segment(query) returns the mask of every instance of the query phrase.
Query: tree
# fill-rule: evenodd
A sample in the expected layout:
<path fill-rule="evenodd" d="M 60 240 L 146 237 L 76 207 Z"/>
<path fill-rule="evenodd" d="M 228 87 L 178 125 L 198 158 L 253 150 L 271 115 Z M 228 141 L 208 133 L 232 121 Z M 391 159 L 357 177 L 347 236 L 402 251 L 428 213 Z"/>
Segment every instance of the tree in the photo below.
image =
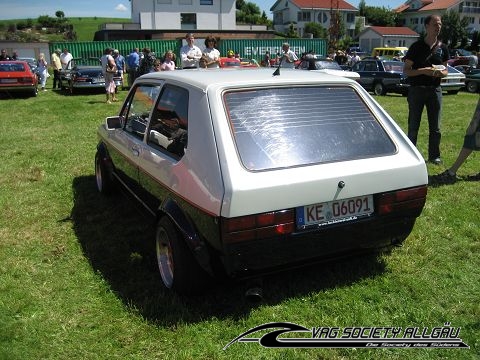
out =
<path fill-rule="evenodd" d="M 467 31 L 468 23 L 468 18 L 462 18 L 461 20 L 459 13 L 454 10 L 450 10 L 445 13 L 442 17 L 442 27 L 440 37 L 444 43 L 447 43 L 450 48 L 456 48 L 464 39 L 466 43 L 466 40 L 468 35 Z"/>
<path fill-rule="evenodd" d="M 310 22 L 305 24 L 304 33 L 308 33 L 312 34 L 313 38 L 327 38 L 328 36 L 328 31 L 323 26 L 318 23 L 317 23 Z"/>
<path fill-rule="evenodd" d="M 297 38 L 299 37 L 295 29 L 294 24 L 295 23 L 291 22 L 287 32 L 285 34 L 286 37 L 289 38 Z"/>
<path fill-rule="evenodd" d="M 398 15 L 390 9 L 384 7 L 380 7 L 364 6 L 361 15 L 365 17 L 368 24 L 375 26 L 396 26 Z"/>
<path fill-rule="evenodd" d="M 56 11 L 55 16 L 60 19 L 63 19 L 65 16 L 64 12 L 59 10 L 60 11 Z"/>
<path fill-rule="evenodd" d="M 360 0 L 358 7 L 359 11 L 359 16 L 366 16 L 366 4 L 365 0 Z"/>
<path fill-rule="evenodd" d="M 271 26 L 272 21 L 267 18 L 265 12 L 261 13 L 259 7 L 254 3 L 248 2 L 241 0 L 236 1 L 236 20 L 238 23 L 253 24 L 259 24 L 264 25 Z"/>

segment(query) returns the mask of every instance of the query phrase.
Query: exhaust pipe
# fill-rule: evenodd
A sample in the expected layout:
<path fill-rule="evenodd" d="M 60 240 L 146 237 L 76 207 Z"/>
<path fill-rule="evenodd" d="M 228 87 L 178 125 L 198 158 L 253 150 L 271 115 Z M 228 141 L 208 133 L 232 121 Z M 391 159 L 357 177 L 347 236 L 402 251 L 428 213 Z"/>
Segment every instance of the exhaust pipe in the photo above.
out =
<path fill-rule="evenodd" d="M 247 283 L 247 289 L 245 293 L 245 296 L 248 301 L 253 303 L 257 303 L 262 301 L 263 299 L 263 291 L 262 286 L 263 282 L 262 279 L 254 279 Z"/>

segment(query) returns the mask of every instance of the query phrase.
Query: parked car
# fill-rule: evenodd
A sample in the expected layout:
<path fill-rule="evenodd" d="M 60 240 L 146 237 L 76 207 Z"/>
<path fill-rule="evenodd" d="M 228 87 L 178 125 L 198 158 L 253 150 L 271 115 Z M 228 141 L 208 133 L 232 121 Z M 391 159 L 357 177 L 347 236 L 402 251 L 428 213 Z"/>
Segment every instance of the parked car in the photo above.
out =
<path fill-rule="evenodd" d="M 241 67 L 253 68 L 257 68 L 260 67 L 259 63 L 254 59 L 244 58 L 240 58 Z"/>
<path fill-rule="evenodd" d="M 455 69 L 461 72 L 465 75 L 465 87 L 467 91 L 471 93 L 475 93 L 479 92 L 480 88 L 480 69 L 476 68 L 473 68 L 467 65 L 460 65 L 455 67 Z"/>
<path fill-rule="evenodd" d="M 361 58 L 362 58 L 368 55 L 366 51 L 365 51 L 361 48 L 357 46 L 353 46 L 348 48 L 347 49 L 346 53 L 350 55 L 354 54 L 352 53 L 354 52 Z"/>
<path fill-rule="evenodd" d="M 397 124 L 355 80 L 324 74 L 313 76 L 307 71 L 281 68 L 279 76 L 272 76 L 272 68 L 231 71 L 216 69 L 149 73 L 135 80 L 118 115 L 108 117 L 98 129 L 99 140 L 95 160 L 96 186 L 102 194 L 114 193 L 117 185 L 127 188 L 157 222 L 156 252 L 161 278 L 165 286 L 181 293 L 202 292 L 214 277 L 239 279 L 347 255 L 359 254 L 402 243 L 408 236 L 425 203 L 428 179 L 425 161 Z"/>
<path fill-rule="evenodd" d="M 60 75 L 62 80 L 62 88 L 66 89 L 71 93 L 81 89 L 105 89 L 105 82 L 100 61 L 98 58 L 74 58 L 69 63 L 66 70 L 62 70 Z M 117 87 L 123 87 L 122 78 L 118 72 L 114 77 L 114 80 Z"/>
<path fill-rule="evenodd" d="M 25 93 L 36 97 L 38 93 L 38 79 L 36 74 L 32 70 L 26 61 L 0 61 L 0 92 L 9 94 L 16 93 Z"/>
<path fill-rule="evenodd" d="M 230 67 L 239 67 L 241 66 L 241 62 L 240 59 L 232 57 L 220 57 L 219 60 L 219 65 L 221 68 Z"/>
<path fill-rule="evenodd" d="M 469 51 L 464 49 L 450 49 L 450 58 L 448 61 L 448 65 L 449 65 L 453 67 L 460 65 L 468 65 L 470 61 L 469 57 L 473 54 Z"/>
<path fill-rule="evenodd" d="M 404 63 L 399 61 L 386 60 L 369 58 L 367 59 L 363 59 L 352 66 L 352 71 L 357 72 L 360 76 L 359 82 L 367 91 L 371 91 L 376 95 L 384 95 L 390 92 L 397 93 L 405 95 L 408 94 L 408 89 L 409 85 L 406 77 L 403 72 Z"/>
<path fill-rule="evenodd" d="M 449 94 L 458 94 L 459 90 L 465 87 L 466 75 L 449 65 L 447 65 L 448 70 L 448 74 L 446 77 L 442 78 L 441 83 L 442 91 L 446 91 Z"/>
<path fill-rule="evenodd" d="M 359 74 L 355 72 L 342 69 L 342 67 L 336 62 L 330 59 L 324 58 L 316 57 L 314 58 L 306 59 L 302 59 L 296 68 L 303 70 L 307 70 L 334 75 L 347 77 L 355 80 L 360 78 Z"/>

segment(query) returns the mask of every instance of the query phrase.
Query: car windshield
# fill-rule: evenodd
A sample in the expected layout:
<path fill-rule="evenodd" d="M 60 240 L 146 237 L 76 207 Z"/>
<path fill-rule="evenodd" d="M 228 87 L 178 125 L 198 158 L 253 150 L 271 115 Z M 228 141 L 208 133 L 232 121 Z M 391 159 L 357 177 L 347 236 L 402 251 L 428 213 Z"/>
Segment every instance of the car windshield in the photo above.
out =
<path fill-rule="evenodd" d="M 25 71 L 24 65 L 20 63 L 4 63 L 0 62 L 0 72 L 21 72 Z"/>
<path fill-rule="evenodd" d="M 394 72 L 403 73 L 404 64 L 403 62 L 395 61 L 385 61 L 383 62 L 385 70 L 386 71 L 390 71 Z"/>
<path fill-rule="evenodd" d="M 315 67 L 317 70 L 328 69 L 342 70 L 338 63 L 333 61 L 328 61 L 324 60 L 326 61 L 315 61 Z"/>
<path fill-rule="evenodd" d="M 91 57 L 89 58 L 76 58 L 71 60 L 72 66 L 72 67 L 85 66 L 97 66 L 101 67 L 101 63 L 99 58 Z"/>
<path fill-rule="evenodd" d="M 261 89 L 250 91 L 229 92 L 225 94 L 225 102 L 239 155 L 244 166 L 250 170 L 262 170 L 348 160 L 393 154 L 396 150 L 395 145 L 367 107 L 351 87 L 291 87 L 287 88 Z"/>

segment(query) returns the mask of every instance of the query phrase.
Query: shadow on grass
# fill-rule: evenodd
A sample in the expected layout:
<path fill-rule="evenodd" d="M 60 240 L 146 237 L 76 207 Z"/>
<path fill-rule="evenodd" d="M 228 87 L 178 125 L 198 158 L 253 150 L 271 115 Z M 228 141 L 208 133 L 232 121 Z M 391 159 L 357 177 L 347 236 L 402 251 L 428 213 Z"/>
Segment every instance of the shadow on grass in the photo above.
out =
<path fill-rule="evenodd" d="M 156 265 L 153 242 L 155 227 L 153 218 L 148 216 L 138 203 L 124 195 L 105 197 L 97 193 L 94 176 L 76 177 L 73 182 L 74 202 L 71 218 L 76 234 L 84 253 L 94 270 L 100 274 L 124 303 L 149 321 L 164 326 L 171 326 L 180 322 L 184 323 L 197 322 L 210 317 L 240 319 L 259 304 L 248 302 L 244 295 L 247 286 L 241 282 L 234 282 L 227 284 L 220 284 L 203 295 L 187 297 L 177 295 L 163 287 Z M 362 279 L 381 274 L 385 268 L 384 264 L 377 255 L 373 254 L 289 271 L 267 277 L 263 283 L 264 301 L 260 304 L 273 305 L 287 299 L 350 284 Z"/>

